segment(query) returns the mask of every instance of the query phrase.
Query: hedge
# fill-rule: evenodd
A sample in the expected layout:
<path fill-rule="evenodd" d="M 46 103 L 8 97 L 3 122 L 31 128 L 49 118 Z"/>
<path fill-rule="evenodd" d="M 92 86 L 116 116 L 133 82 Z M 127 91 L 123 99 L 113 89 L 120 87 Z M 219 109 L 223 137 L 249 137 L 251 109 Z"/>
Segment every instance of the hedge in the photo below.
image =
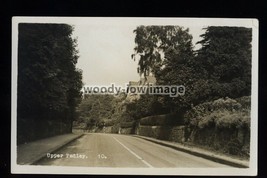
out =
<path fill-rule="evenodd" d="M 196 106 L 190 110 L 185 114 L 185 118 L 190 125 L 197 126 L 201 128 L 209 127 L 210 125 L 214 125 L 219 128 L 223 128 L 223 127 L 227 128 L 234 127 L 238 128 L 241 127 L 250 127 L 250 97 L 245 96 L 237 99 L 225 98 L 226 99 L 221 98 L 211 102 L 207 102 Z"/>
<path fill-rule="evenodd" d="M 135 122 L 133 121 L 131 122 L 121 122 L 120 127 L 123 128 L 133 128 L 135 124 Z"/>
<path fill-rule="evenodd" d="M 140 120 L 140 124 L 146 126 L 160 126 L 177 125 L 182 125 L 183 123 L 183 117 L 175 114 L 166 114 L 164 115 L 158 115 L 145 117 L 141 119 Z"/>
<path fill-rule="evenodd" d="M 102 120 L 104 121 L 106 128 L 108 126 L 112 126 L 116 124 L 118 121 L 114 119 L 106 119 Z"/>

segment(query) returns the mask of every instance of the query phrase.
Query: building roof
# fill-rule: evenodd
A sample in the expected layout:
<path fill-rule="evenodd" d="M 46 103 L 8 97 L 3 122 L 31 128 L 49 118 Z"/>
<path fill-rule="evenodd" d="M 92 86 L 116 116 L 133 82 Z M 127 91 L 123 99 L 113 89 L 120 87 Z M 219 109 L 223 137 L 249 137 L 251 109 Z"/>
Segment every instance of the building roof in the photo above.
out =
<path fill-rule="evenodd" d="M 152 84 L 156 84 L 156 78 L 153 76 L 146 76 L 146 80 L 145 78 L 141 78 L 139 82 L 139 85 Z"/>

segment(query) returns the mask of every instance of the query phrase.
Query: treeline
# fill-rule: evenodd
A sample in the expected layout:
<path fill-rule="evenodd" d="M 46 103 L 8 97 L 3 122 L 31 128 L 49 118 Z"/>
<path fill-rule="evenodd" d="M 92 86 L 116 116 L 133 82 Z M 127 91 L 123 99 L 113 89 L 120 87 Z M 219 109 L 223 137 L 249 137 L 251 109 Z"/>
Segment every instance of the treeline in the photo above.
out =
<path fill-rule="evenodd" d="M 217 150 L 226 153 L 233 155 L 238 155 L 243 157 L 248 158 L 250 154 L 250 134 L 251 120 L 250 116 L 251 108 L 250 104 L 251 102 L 251 96 L 245 96 L 240 98 L 232 99 L 227 97 L 208 102 L 205 102 L 194 107 L 188 111 L 185 115 L 185 124 L 187 127 L 185 140 L 193 143 L 199 145 Z"/>
<path fill-rule="evenodd" d="M 197 43 L 201 45 L 199 50 L 194 50 L 189 29 L 177 26 L 140 26 L 134 31 L 136 35 L 135 42 L 136 43 L 135 52 L 132 56 L 134 60 L 138 60 L 138 70 L 139 74 L 144 76 L 155 75 L 158 85 L 184 85 L 186 89 L 185 95 L 176 97 L 162 96 L 141 96 L 141 99 L 131 104 L 137 106 L 130 110 L 135 115 L 142 113 L 144 118 L 148 113 L 154 115 L 171 113 L 179 116 L 173 118 L 178 122 L 183 120 L 185 128 L 182 135 L 184 141 L 220 151 L 226 153 L 249 157 L 250 131 L 250 119 L 251 71 L 251 62 L 252 54 L 251 49 L 252 33 L 252 29 L 241 27 L 207 27 L 204 34 L 201 35 L 202 40 Z M 146 112 L 141 112 L 140 106 L 148 105 Z M 147 129 L 141 131 L 148 134 Z M 150 123 L 156 122 L 159 118 L 154 121 L 150 121 Z M 152 114 L 153 110 L 157 112 Z M 176 137 L 182 137 L 181 134 Z"/>
<path fill-rule="evenodd" d="M 250 28 L 238 27 L 207 27 L 201 36 L 202 40 L 198 42 L 202 47 L 195 51 L 189 29 L 177 26 L 139 26 L 134 31 L 135 35 L 135 52 L 131 57 L 138 62 L 138 74 L 145 77 L 149 75 L 155 76 L 158 85 L 184 85 L 186 89 L 184 96 L 173 97 L 157 95 L 141 95 L 140 98 L 132 101 L 127 100 L 125 95 L 120 100 L 112 98 L 114 96 L 90 96 L 80 105 L 81 121 L 85 120 L 89 125 L 93 125 L 106 119 L 119 120 L 125 122 L 131 122 L 147 116 L 166 114 L 170 113 L 177 115 L 177 123 L 180 123 L 185 113 L 194 107 L 205 102 L 213 101 L 217 99 L 227 97 L 235 99 L 244 96 L 249 96 L 251 92 L 251 49 L 252 31 Z"/>
<path fill-rule="evenodd" d="M 75 68 L 78 58 L 78 52 L 76 49 L 76 40 L 72 38 L 73 27 L 66 24 L 38 24 L 20 23 L 18 27 L 19 34 L 18 39 L 18 74 L 17 127 L 17 139 L 18 143 L 27 142 L 36 139 L 53 135 L 71 132 L 72 126 L 72 122 L 75 117 L 75 109 L 80 100 L 81 96 L 80 90 L 82 86 L 82 71 Z"/>
<path fill-rule="evenodd" d="M 192 42 L 192 37 L 189 30 L 178 26 L 139 26 L 133 31 L 136 35 L 135 40 L 136 47 L 134 48 L 135 52 L 132 56 L 133 59 L 138 61 L 138 73 L 143 76 L 154 75 L 159 85 L 184 85 L 186 89 L 185 95 L 176 97 L 162 96 L 141 96 L 141 99 L 135 104 L 140 105 L 144 102 L 148 103 L 147 108 L 153 108 L 160 114 L 164 114 L 167 112 L 183 114 L 194 106 L 206 102 L 226 97 L 233 98 L 238 98 L 244 96 L 249 96 L 251 93 L 251 51 L 252 29 L 241 27 L 216 27 L 212 26 L 205 29 L 205 33 L 201 35 L 202 40 L 198 42 L 202 47 L 195 51 Z M 141 113 L 137 110 L 136 114 Z"/>
<path fill-rule="evenodd" d="M 112 126 L 118 124 L 124 120 L 125 120 L 123 109 L 124 104 L 123 101 L 125 100 L 126 96 L 125 94 L 121 94 L 118 96 L 109 95 L 105 95 L 99 94 L 101 95 L 85 95 L 84 99 L 82 101 L 79 105 L 77 109 L 78 113 L 78 118 L 75 122 L 74 121 L 75 127 L 79 127 L 79 125 L 83 125 L 85 123 L 87 129 L 94 130 L 100 130 L 105 126 Z"/>
<path fill-rule="evenodd" d="M 140 96 L 123 94 L 118 97 L 107 95 L 90 95 L 79 105 L 80 123 L 86 122 L 89 129 L 93 127 L 98 131 L 106 127 L 106 132 L 131 134 L 132 133 L 163 139 L 199 145 L 225 153 L 239 155 L 249 157 L 250 127 L 250 119 L 251 71 L 251 54 L 252 29 L 240 27 L 207 27 L 201 36 L 202 40 L 197 43 L 202 46 L 196 51 L 192 43 L 192 36 L 189 30 L 178 26 L 139 26 L 134 31 L 135 35 L 135 46 L 132 58 L 138 62 L 138 72 L 143 78 L 152 75 L 156 78 L 157 85 L 184 85 L 186 90 L 185 95 L 176 97 L 171 97 L 167 95 L 151 95 L 145 94 Z"/>

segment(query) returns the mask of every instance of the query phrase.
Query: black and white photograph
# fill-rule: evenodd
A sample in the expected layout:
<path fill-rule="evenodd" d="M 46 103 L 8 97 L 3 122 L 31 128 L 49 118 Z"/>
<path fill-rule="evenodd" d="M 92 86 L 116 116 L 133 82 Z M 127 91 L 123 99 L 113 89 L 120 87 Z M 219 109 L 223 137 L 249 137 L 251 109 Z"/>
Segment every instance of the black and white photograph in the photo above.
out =
<path fill-rule="evenodd" d="M 194 18 L 74 17 L 12 17 L 12 99 L 11 172 L 17 174 L 93 174 L 126 175 L 257 175 L 258 94 L 258 19 Z"/>

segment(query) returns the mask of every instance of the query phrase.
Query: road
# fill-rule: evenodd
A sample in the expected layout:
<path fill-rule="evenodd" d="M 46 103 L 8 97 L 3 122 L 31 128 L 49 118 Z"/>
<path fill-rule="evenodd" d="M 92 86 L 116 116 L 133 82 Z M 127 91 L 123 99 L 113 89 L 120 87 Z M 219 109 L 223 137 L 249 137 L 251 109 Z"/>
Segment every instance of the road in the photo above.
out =
<path fill-rule="evenodd" d="M 46 158 L 37 163 L 39 165 L 48 165 L 71 166 L 103 167 L 127 167 L 131 168 L 136 167 L 142 168 L 143 167 L 168 168 L 179 167 L 192 167 L 196 168 L 213 167 L 228 167 L 225 165 L 221 164 L 199 157 L 182 152 L 154 143 L 133 136 L 113 134 L 97 134 L 87 134 L 67 145 L 53 154 L 47 154 Z"/>

